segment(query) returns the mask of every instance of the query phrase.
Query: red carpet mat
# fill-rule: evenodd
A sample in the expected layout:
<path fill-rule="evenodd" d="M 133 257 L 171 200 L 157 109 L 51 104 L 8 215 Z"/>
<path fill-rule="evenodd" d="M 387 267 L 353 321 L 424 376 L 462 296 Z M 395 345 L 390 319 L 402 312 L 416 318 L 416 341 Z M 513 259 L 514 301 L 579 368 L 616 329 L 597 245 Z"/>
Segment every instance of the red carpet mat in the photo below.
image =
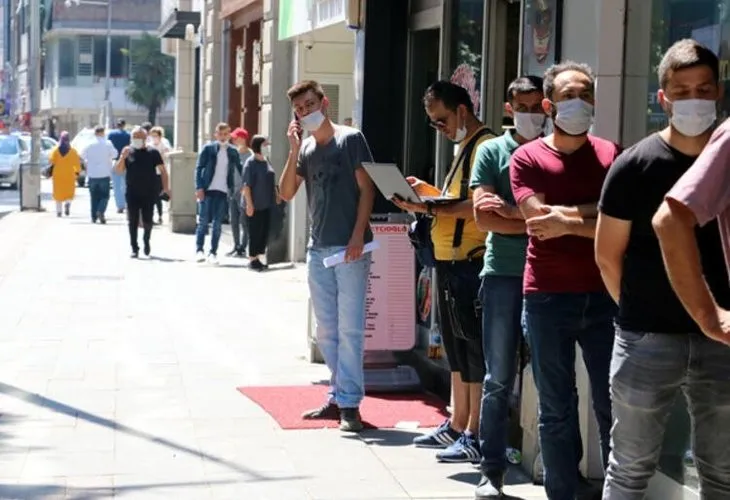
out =
<path fill-rule="evenodd" d="M 360 409 L 364 425 L 369 428 L 422 427 L 436 427 L 446 419 L 445 403 L 434 396 L 421 393 L 407 393 L 401 394 L 379 393 L 366 396 L 361 405 Z M 326 400 L 327 386 L 321 385 L 302 386 L 240 387 L 239 391 L 257 404 L 276 420 L 282 429 L 312 429 L 335 428 L 339 425 L 336 420 L 305 420 L 300 417 L 304 411 L 318 407 Z"/>

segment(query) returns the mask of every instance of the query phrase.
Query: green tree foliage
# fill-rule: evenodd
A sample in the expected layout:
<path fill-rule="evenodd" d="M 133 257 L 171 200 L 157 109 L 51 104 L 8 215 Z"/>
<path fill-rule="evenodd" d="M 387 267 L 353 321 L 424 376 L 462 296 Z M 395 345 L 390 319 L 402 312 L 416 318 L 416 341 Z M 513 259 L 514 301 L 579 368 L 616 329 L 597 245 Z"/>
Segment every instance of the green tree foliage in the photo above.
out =
<path fill-rule="evenodd" d="M 175 62 L 173 57 L 161 53 L 160 41 L 159 37 L 144 33 L 140 39 L 133 40 L 129 50 L 123 49 L 123 53 L 129 57 L 132 63 L 132 70 L 126 91 L 127 96 L 131 102 L 148 110 L 148 121 L 155 124 L 158 111 L 174 96 L 174 86 Z"/>

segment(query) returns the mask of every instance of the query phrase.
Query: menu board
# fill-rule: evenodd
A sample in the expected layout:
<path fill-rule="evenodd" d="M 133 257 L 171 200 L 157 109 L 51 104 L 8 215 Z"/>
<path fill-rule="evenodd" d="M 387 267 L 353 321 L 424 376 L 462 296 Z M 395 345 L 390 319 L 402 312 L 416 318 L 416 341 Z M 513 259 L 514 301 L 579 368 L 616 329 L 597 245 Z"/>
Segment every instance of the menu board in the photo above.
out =
<path fill-rule="evenodd" d="M 414 348 L 416 338 L 415 255 L 407 234 L 408 225 L 398 223 L 372 223 L 374 238 L 381 246 L 373 252 L 366 301 L 365 350 L 370 351 L 405 351 Z"/>

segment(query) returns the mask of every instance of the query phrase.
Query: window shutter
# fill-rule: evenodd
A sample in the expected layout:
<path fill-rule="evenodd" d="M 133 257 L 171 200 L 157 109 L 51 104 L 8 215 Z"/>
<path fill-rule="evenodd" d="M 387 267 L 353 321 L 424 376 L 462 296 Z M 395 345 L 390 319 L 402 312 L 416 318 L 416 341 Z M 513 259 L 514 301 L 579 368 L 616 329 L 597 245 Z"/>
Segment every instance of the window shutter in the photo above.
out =
<path fill-rule="evenodd" d="M 329 101 L 328 115 L 330 119 L 336 123 L 340 123 L 341 119 L 339 111 L 339 86 L 335 84 L 322 84 L 322 88 Z"/>
<path fill-rule="evenodd" d="M 78 76 L 91 76 L 93 71 L 93 36 L 82 35 L 78 37 L 78 51 L 79 55 L 78 60 Z"/>

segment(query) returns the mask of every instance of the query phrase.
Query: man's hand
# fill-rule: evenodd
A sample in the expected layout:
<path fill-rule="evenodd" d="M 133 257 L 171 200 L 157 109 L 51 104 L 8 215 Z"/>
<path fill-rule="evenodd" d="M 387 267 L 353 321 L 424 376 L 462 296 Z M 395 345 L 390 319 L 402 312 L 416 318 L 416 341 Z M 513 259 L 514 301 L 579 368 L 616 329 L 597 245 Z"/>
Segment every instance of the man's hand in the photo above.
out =
<path fill-rule="evenodd" d="M 204 201 L 205 197 L 205 193 L 203 189 L 198 189 L 196 192 L 196 198 L 198 202 L 200 202 Z"/>
<path fill-rule="evenodd" d="M 730 311 L 724 309 L 718 308 L 716 321 L 708 327 L 703 326 L 702 329 L 704 334 L 708 337 L 723 344 L 730 346 Z"/>
<path fill-rule="evenodd" d="M 167 196 L 170 199 L 167 201 L 171 200 L 172 196 L 171 197 L 171 192 L 169 188 L 165 188 L 163 191 Z"/>
<path fill-rule="evenodd" d="M 390 201 L 397 206 L 397 207 L 410 213 L 428 213 L 427 205 L 424 203 L 414 203 L 404 200 L 398 196 L 394 196 Z"/>
<path fill-rule="evenodd" d="M 507 219 L 512 219 L 519 218 L 516 213 L 517 209 L 507 203 L 500 197 L 496 194 L 491 192 L 484 192 L 473 200 L 474 208 L 476 211 L 487 212 L 491 212 L 495 213 L 501 217 Z"/>
<path fill-rule="evenodd" d="M 252 204 L 247 203 L 246 206 L 246 214 L 248 217 L 252 217 L 254 215 L 255 211 L 255 210 Z"/>
<path fill-rule="evenodd" d="M 291 151 L 297 153 L 300 149 L 301 146 L 302 128 L 298 120 L 295 119 L 290 122 L 287 133 L 287 137 L 289 141 Z"/>
<path fill-rule="evenodd" d="M 556 238 L 567 235 L 568 231 L 566 226 L 568 223 L 568 217 L 560 211 L 556 210 L 549 206 L 545 205 L 540 208 L 544 213 L 544 215 L 540 215 L 526 220 L 527 231 L 528 235 L 536 237 L 541 240 L 546 240 Z"/>
<path fill-rule="evenodd" d="M 346 251 L 345 258 L 345 262 L 352 262 L 358 260 L 362 256 L 364 245 L 364 235 L 353 235 L 350 240 L 347 246 Z"/>
<path fill-rule="evenodd" d="M 120 159 L 126 159 L 128 156 L 131 150 L 131 147 L 129 146 L 125 146 L 122 150 L 122 151 L 120 155 Z"/>

